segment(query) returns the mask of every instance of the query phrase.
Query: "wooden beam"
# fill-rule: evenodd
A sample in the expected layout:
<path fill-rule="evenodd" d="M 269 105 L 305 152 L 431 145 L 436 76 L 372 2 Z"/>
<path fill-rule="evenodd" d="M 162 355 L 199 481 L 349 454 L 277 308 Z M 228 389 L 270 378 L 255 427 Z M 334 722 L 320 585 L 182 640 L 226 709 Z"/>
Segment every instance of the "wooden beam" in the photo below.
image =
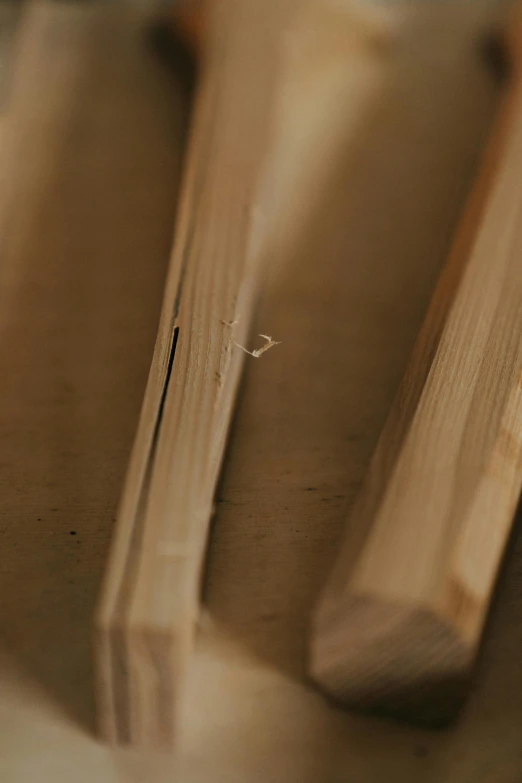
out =
<path fill-rule="evenodd" d="M 457 709 L 474 661 L 522 483 L 522 265 L 522 93 L 519 70 L 519 24 L 509 32 L 514 58 L 513 72 L 483 164 L 446 267 L 440 279 L 406 373 L 347 528 L 344 546 L 314 615 L 311 643 L 311 670 L 314 678 L 334 697 L 350 704 L 431 723 L 445 722 Z"/>

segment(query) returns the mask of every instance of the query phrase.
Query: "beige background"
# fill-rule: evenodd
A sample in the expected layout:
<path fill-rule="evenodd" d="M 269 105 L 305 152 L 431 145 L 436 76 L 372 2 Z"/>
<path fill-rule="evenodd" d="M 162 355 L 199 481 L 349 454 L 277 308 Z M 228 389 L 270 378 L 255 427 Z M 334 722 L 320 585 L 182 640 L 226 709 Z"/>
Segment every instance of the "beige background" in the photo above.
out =
<path fill-rule="evenodd" d="M 60 782 L 229 783 L 359 783 L 396 782 L 514 783 L 522 778 L 522 552 L 514 542 L 469 700 L 459 725 L 447 732 L 429 733 L 333 710 L 305 681 L 306 627 L 312 602 L 336 551 L 339 537 L 403 370 L 469 183 L 494 108 L 497 86 L 477 47 L 490 15 L 469 4 L 441 3 L 433 11 L 406 11 L 394 46 L 376 62 L 355 58 L 345 84 L 351 107 L 342 155 L 298 236 L 289 241 L 284 264 L 274 269 L 258 315 L 258 329 L 283 342 L 259 360 L 249 359 L 221 487 L 209 555 L 201 628 L 185 694 L 178 752 L 173 757 L 109 751 L 94 738 L 90 623 L 152 350 L 173 224 L 186 113 L 184 82 L 147 42 L 148 19 L 125 7 L 52 5 L 45 0 L 29 8 L 20 31 L 11 96 L 2 121 L 0 327 L 0 779 L 7 783 Z"/>

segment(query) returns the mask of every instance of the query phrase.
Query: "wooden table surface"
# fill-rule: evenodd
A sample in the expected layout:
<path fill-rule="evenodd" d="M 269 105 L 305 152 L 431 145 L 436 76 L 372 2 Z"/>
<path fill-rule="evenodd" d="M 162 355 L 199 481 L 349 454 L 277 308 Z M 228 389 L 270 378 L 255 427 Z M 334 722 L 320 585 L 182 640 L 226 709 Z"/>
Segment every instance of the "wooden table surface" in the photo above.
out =
<path fill-rule="evenodd" d="M 102 5 L 75 7 L 43 0 L 29 8 L 20 30 L 15 78 L 2 137 L 0 299 L 0 777 L 6 783 L 116 783 L 320 783 L 414 783 L 514 783 L 522 779 L 522 548 L 514 541 L 467 706 L 458 724 L 449 731 L 432 733 L 342 712 L 327 704 L 305 679 L 306 631 L 311 606 L 335 554 L 341 532 L 402 373 L 465 196 L 495 106 L 496 84 L 476 45 L 489 13 L 448 4 L 407 14 L 390 53 L 376 63 L 360 62 L 348 76 L 353 106 L 343 157 L 280 265 L 273 269 L 258 315 L 257 329 L 282 343 L 257 360 L 249 359 L 219 495 L 210 548 L 199 636 L 185 692 L 179 750 L 172 756 L 108 750 L 93 734 L 91 620 L 152 351 L 172 231 L 186 118 L 183 83 L 149 43 L 147 18 L 133 9 Z"/>

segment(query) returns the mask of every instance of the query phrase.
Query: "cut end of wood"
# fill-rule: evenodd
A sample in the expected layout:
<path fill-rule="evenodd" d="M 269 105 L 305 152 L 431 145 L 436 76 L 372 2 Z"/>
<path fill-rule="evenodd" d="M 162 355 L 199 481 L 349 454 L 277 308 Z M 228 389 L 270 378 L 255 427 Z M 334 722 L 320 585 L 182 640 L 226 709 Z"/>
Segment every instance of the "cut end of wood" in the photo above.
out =
<path fill-rule="evenodd" d="M 311 676 L 335 701 L 370 712 L 433 727 L 446 725 L 455 718 L 462 703 L 472 664 L 473 652 L 461 639 L 455 629 L 431 609 L 392 603 L 373 596 L 350 595 L 341 603 L 322 604 L 314 619 L 310 667 Z"/>
<path fill-rule="evenodd" d="M 126 628 L 101 622 L 95 627 L 95 652 L 98 674 L 97 693 L 100 736 L 110 745 L 162 751 L 171 750 L 175 745 L 177 730 L 178 691 L 183 679 L 183 665 L 187 656 L 174 635 L 162 629 L 149 628 L 130 631 Z"/>

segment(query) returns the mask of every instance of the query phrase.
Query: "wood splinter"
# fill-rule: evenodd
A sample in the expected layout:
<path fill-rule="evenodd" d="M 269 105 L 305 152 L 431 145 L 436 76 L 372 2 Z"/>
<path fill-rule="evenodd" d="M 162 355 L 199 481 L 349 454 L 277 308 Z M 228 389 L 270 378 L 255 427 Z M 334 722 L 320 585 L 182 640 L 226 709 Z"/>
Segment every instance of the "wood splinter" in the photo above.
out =
<path fill-rule="evenodd" d="M 318 605 L 312 624 L 311 675 L 334 698 L 352 705 L 429 724 L 442 724 L 453 717 L 461 701 L 476 655 L 502 556 L 509 536 L 522 483 L 522 94 L 519 57 L 521 24 L 510 28 L 512 70 L 495 130 L 451 254 L 440 279 L 406 373 L 347 528 L 344 546 Z"/>
<path fill-rule="evenodd" d="M 271 348 L 282 343 L 275 341 L 269 335 L 260 334 L 259 336 L 266 341 L 264 345 L 261 348 L 251 351 L 247 349 L 243 346 L 237 343 L 235 343 L 236 346 L 249 355 L 255 358 L 258 358 Z"/>

